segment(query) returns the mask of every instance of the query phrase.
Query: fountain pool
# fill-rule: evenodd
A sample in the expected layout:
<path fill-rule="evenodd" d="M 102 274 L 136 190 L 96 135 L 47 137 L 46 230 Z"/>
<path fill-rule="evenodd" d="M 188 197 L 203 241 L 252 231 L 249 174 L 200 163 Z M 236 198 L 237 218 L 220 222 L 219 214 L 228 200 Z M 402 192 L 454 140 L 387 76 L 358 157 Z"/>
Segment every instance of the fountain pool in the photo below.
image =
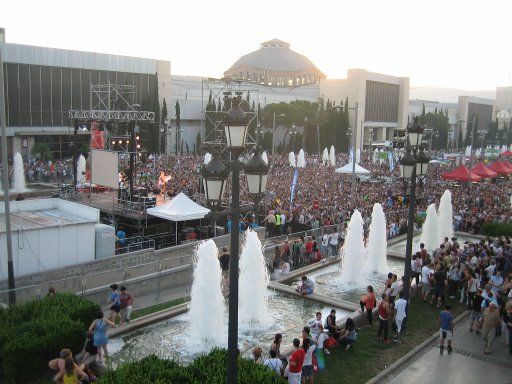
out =
<path fill-rule="evenodd" d="M 116 338 L 111 338 L 109 342 L 109 351 L 114 365 L 130 361 L 138 360 L 148 355 L 153 354 L 168 358 L 177 358 L 182 364 L 187 364 L 200 354 L 208 352 L 210 348 L 192 348 L 187 335 L 190 319 L 189 312 L 170 319 Z M 268 310 L 273 322 L 267 329 L 254 329 L 249 326 L 239 325 L 239 347 L 242 355 L 248 357 L 255 346 L 261 345 L 266 355 L 276 332 L 283 333 L 282 350 L 291 347 L 293 338 L 300 337 L 302 328 L 315 317 L 315 312 L 320 311 L 323 315 L 324 320 L 332 308 L 309 300 L 280 293 L 268 289 Z M 335 307 L 338 319 L 345 317 L 351 312 Z M 228 322 L 226 313 L 224 324 L 226 328 Z M 225 345 L 220 345 L 227 348 L 227 337 Z M 213 328 L 211 332 L 217 332 Z"/>

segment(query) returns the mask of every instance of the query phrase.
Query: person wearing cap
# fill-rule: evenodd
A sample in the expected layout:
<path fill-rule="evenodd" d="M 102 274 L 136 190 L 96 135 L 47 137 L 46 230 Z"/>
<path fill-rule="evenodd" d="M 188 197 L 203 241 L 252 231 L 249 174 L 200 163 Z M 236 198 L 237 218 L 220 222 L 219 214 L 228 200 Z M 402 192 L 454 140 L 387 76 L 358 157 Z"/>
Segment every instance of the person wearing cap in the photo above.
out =
<path fill-rule="evenodd" d="M 132 310 L 132 305 L 134 301 L 133 295 L 129 292 L 127 291 L 126 287 L 122 286 L 120 290 L 120 298 L 121 306 L 120 308 L 121 322 L 122 325 L 124 322 L 128 322 L 130 321 L 130 317 Z"/>
<path fill-rule="evenodd" d="M 482 337 L 484 344 L 484 354 L 490 354 L 496 333 L 496 329 L 501 320 L 500 314 L 494 301 L 491 301 L 488 306 L 488 307 L 484 309 L 482 316 Z"/>

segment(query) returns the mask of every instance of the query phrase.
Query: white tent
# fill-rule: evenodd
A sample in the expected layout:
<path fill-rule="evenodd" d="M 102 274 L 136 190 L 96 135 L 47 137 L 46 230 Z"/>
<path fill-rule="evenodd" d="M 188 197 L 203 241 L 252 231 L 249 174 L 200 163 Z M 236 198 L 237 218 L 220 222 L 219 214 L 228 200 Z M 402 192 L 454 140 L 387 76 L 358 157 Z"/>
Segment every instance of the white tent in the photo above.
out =
<path fill-rule="evenodd" d="M 335 171 L 336 173 L 340 173 L 351 174 L 353 171 L 353 163 L 349 163 L 341 167 L 336 169 Z M 362 167 L 358 164 L 356 162 L 355 167 L 355 173 L 358 174 L 368 174 L 371 172 L 370 171 Z"/>
<path fill-rule="evenodd" d="M 196 203 L 184 194 L 180 193 L 169 202 L 156 207 L 147 209 L 147 213 L 148 213 L 154 216 L 173 221 L 183 221 L 201 219 L 205 217 L 211 210 Z"/>

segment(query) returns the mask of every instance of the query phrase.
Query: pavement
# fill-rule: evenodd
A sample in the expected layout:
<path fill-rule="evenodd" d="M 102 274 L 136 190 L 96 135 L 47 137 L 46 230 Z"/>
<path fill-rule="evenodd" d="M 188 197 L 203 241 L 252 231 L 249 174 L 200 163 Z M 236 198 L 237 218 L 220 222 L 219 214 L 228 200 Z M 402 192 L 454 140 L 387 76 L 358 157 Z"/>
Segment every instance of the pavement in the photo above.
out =
<path fill-rule="evenodd" d="M 454 325 L 453 352 L 449 355 L 446 350 L 441 356 L 437 336 L 433 336 L 421 351 L 412 351 L 412 356 L 403 359 L 397 367 L 390 367 L 389 372 L 383 372 L 375 383 L 404 384 L 441 383 L 448 382 L 452 383 L 479 384 L 488 382 L 494 384 L 512 384 L 512 356 L 508 354 L 508 346 L 505 346 L 505 335 L 496 338 L 490 355 L 483 354 L 483 343 L 481 335 L 469 332 L 470 317 L 466 314 Z"/>

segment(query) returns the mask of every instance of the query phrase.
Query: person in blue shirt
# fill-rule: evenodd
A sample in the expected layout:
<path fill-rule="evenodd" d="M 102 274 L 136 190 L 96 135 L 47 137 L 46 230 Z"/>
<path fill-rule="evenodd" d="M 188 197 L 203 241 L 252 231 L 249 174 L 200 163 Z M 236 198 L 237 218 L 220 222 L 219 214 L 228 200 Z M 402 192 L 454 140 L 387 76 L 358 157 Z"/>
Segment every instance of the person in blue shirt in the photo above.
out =
<path fill-rule="evenodd" d="M 126 251 L 126 234 L 123 226 L 120 226 L 116 234 L 117 239 L 116 241 L 121 253 L 125 253 Z"/>
<path fill-rule="evenodd" d="M 120 314 L 121 306 L 120 295 L 118 291 L 118 285 L 113 283 L 110 287 L 111 293 L 110 291 L 109 298 L 107 304 L 110 308 L 110 320 L 115 323 L 115 318 L 118 317 L 120 322 L 122 323 L 122 318 Z"/>
<path fill-rule="evenodd" d="M 445 305 L 445 310 L 440 312 L 439 320 L 440 334 L 440 353 L 443 354 L 444 348 L 444 342 L 447 338 L 448 348 L 448 353 L 452 353 L 452 342 L 454 326 L 453 324 L 454 316 L 450 313 L 451 305 Z"/>

